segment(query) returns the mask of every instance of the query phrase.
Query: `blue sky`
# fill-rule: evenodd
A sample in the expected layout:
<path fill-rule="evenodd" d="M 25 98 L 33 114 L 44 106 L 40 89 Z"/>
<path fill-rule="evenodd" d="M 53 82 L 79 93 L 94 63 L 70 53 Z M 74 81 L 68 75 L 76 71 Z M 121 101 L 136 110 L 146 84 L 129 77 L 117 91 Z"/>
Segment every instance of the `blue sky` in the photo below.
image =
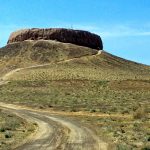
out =
<path fill-rule="evenodd" d="M 124 58 L 139 62 L 150 65 L 150 4 L 150 0 L 0 0 L 0 47 L 5 46 L 10 33 L 18 29 L 25 28 L 40 27 L 38 28 L 57 27 L 62 27 L 87 30 L 98 34 L 101 36 L 104 44 L 104 49 L 111 53 Z"/>

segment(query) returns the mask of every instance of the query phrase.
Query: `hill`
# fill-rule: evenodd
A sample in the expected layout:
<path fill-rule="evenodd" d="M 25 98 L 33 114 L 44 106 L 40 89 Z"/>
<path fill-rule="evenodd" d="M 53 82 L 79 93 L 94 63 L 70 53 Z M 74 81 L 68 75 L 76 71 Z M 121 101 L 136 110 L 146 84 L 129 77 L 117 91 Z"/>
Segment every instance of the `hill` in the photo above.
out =
<path fill-rule="evenodd" d="M 52 74 L 46 73 L 48 80 L 51 80 L 51 76 L 55 76 L 54 80 L 57 79 L 58 74 L 62 79 L 65 78 L 67 79 L 72 78 L 76 78 L 72 76 L 78 76 L 77 79 L 102 80 L 114 80 L 121 79 L 119 80 L 130 79 L 149 79 L 150 67 L 145 65 L 126 60 L 122 58 L 115 56 L 104 51 L 102 51 L 100 55 L 97 55 L 98 51 L 94 49 L 67 43 L 63 43 L 49 40 L 41 40 L 35 41 L 29 40 L 31 41 L 26 41 L 9 44 L 6 46 L 0 49 L 0 57 L 1 61 L 0 64 L 0 68 L 1 74 L 7 72 L 16 68 L 20 68 L 43 64 L 49 64 L 41 67 L 32 68 L 27 70 L 28 69 L 21 70 L 32 73 L 35 69 L 37 71 L 36 75 L 39 74 L 41 77 L 39 69 L 42 72 L 47 71 L 53 72 Z M 15 76 L 20 76 L 18 72 Z M 30 76 L 26 75 L 26 78 L 30 78 Z M 60 71 L 65 69 L 64 73 Z M 39 68 L 38 72 L 36 68 Z"/>
<path fill-rule="evenodd" d="M 50 63 L 64 60 L 83 56 L 88 55 L 92 55 L 97 53 L 97 50 L 91 49 L 86 47 L 78 46 L 78 48 L 76 48 L 76 45 L 70 44 L 66 44 L 59 42 L 43 40 L 34 41 L 30 40 L 27 41 L 19 42 L 18 42 L 6 45 L 5 47 L 1 48 L 0 49 L 0 70 L 2 74 L 3 74 L 13 69 L 22 67 L 26 67 L 31 65 L 36 64 Z"/>
<path fill-rule="evenodd" d="M 4 79 L 12 82 L 5 87 L 13 87 L 13 94 L 11 91 L 7 96 L 11 94 L 15 96 L 18 93 L 17 99 L 26 103 L 30 102 L 34 105 L 36 100 L 36 104 L 40 103 L 45 106 L 48 105 L 64 107 L 67 109 L 73 106 L 79 110 L 88 108 L 89 109 L 99 109 L 99 111 L 103 111 L 97 104 L 101 103 L 103 108 L 105 103 L 110 106 L 113 111 L 113 103 L 120 103 L 122 106 L 114 108 L 122 111 L 127 108 L 134 109 L 129 105 L 125 104 L 128 102 L 131 103 L 143 103 L 143 100 L 148 102 L 144 95 L 148 98 L 150 86 L 149 78 L 150 72 L 150 67 L 142 64 L 140 64 L 117 57 L 104 51 L 98 51 L 90 48 L 48 40 L 48 41 L 41 40 L 39 41 L 27 41 L 10 44 L 0 49 L 1 55 L 1 72 L 4 73 L 9 72 L 8 69 L 14 70 L 6 75 Z M 12 96 L 8 101 L 13 101 L 17 98 Z M 120 99 L 123 95 L 125 103 Z M 15 71 L 14 68 L 20 68 Z M 24 90 L 20 93 L 20 89 Z M 137 97 L 135 102 L 134 97 Z M 21 88 L 17 88 L 21 86 Z M 131 106 L 135 107 L 135 105 Z"/>
<path fill-rule="evenodd" d="M 83 116 L 77 115 L 77 119 L 86 123 L 91 127 L 95 129 L 97 134 L 103 137 L 103 135 L 108 136 L 113 142 L 118 141 L 118 148 L 130 149 L 134 147 L 139 148 L 143 147 L 147 142 L 149 138 L 149 119 L 147 118 L 150 108 L 149 100 L 150 94 L 150 66 L 148 66 L 124 59 L 113 55 L 103 50 L 99 50 L 73 44 L 60 42 L 51 40 L 28 40 L 24 41 L 11 43 L 0 49 L 0 71 L 2 79 L 10 82 L 4 85 L 0 85 L 0 101 L 8 103 L 17 103 L 29 106 L 34 108 L 37 107 L 41 109 L 50 109 L 54 111 L 69 112 L 70 115 L 73 112 L 91 113 L 95 113 L 95 114 Z M 141 141 L 142 145 L 138 145 Z"/>

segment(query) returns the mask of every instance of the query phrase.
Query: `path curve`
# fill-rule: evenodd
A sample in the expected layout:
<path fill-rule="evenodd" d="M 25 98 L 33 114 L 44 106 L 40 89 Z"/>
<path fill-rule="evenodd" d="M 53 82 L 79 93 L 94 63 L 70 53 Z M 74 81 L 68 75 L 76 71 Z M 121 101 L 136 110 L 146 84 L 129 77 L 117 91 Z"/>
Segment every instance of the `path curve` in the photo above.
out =
<path fill-rule="evenodd" d="M 24 144 L 15 149 L 16 150 L 58 150 L 56 149 L 63 150 L 107 150 L 107 144 L 99 139 L 92 130 L 88 129 L 87 127 L 82 125 L 78 122 L 76 121 L 72 121 L 71 119 L 54 114 L 51 114 L 47 112 L 38 111 L 30 110 L 32 109 L 23 108 L 19 106 L 11 104 L 0 103 L 0 106 L 4 109 L 6 109 L 12 113 L 14 113 L 18 115 L 23 118 L 24 118 L 31 122 L 36 122 L 38 126 L 38 129 L 34 135 L 34 136 L 30 137 Z"/>

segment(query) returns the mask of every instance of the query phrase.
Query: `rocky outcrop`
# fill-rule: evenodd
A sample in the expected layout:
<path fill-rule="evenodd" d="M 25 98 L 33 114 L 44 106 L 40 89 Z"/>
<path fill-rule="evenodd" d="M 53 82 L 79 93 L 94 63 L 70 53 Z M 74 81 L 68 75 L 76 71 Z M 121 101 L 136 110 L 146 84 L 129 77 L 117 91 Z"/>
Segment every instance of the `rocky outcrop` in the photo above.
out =
<path fill-rule="evenodd" d="M 31 29 L 26 29 L 17 31 L 12 33 L 9 38 L 8 43 L 9 44 L 15 42 L 19 42 L 27 40 L 42 40 L 40 39 L 47 40 L 55 40 L 60 42 L 76 44 L 77 45 L 89 47 L 95 49 L 101 49 L 102 51 L 103 47 L 102 41 L 100 37 L 100 36 L 97 35 L 89 32 L 80 30 L 76 30 L 60 28 L 56 28 L 42 29 L 35 28 Z"/>

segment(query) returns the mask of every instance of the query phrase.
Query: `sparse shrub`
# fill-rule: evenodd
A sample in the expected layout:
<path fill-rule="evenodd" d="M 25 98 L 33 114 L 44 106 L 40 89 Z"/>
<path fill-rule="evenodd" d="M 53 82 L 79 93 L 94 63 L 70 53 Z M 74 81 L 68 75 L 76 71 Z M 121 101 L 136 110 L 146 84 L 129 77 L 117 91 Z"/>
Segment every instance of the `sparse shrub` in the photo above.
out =
<path fill-rule="evenodd" d="M 66 97 L 67 95 L 71 95 L 71 93 L 67 92 L 65 92 Z"/>
<path fill-rule="evenodd" d="M 12 117 L 12 119 L 7 119 L 5 124 L 5 128 L 4 126 L 5 130 L 16 130 L 16 128 L 20 126 L 20 124 L 19 120 L 15 119 L 17 118 Z"/>
<path fill-rule="evenodd" d="M 50 104 L 48 104 L 48 107 L 50 108 L 54 107 Z"/>
<path fill-rule="evenodd" d="M 132 149 L 127 146 L 128 145 L 122 144 L 121 143 L 117 145 L 116 150 L 130 150 Z"/>
<path fill-rule="evenodd" d="M 38 126 L 38 125 L 35 121 L 33 124 L 34 126 Z"/>
<path fill-rule="evenodd" d="M 129 114 L 129 110 L 125 109 L 120 113 L 125 114 Z"/>
<path fill-rule="evenodd" d="M 142 148 L 142 150 L 150 150 L 150 146 L 145 146 L 147 147 Z"/>
<path fill-rule="evenodd" d="M 77 109 L 76 108 L 72 108 L 71 107 L 70 112 L 77 112 Z"/>
<path fill-rule="evenodd" d="M 39 109 L 44 109 L 44 107 L 45 106 L 41 105 L 40 104 Z"/>
<path fill-rule="evenodd" d="M 117 110 L 118 108 L 114 106 L 115 107 L 111 107 L 110 110 L 112 112 L 117 112 Z"/>
<path fill-rule="evenodd" d="M 93 113 L 97 111 L 94 109 L 90 109 L 90 113 Z"/>
<path fill-rule="evenodd" d="M 13 135 L 10 131 L 6 131 L 5 136 L 5 138 L 12 138 Z"/>
<path fill-rule="evenodd" d="M 139 107 L 133 114 L 133 118 L 136 119 L 140 119 L 148 117 L 147 116 L 147 114 L 144 107 Z"/>
<path fill-rule="evenodd" d="M 35 131 L 35 127 L 31 125 L 28 129 L 28 132 L 34 132 Z"/>
<path fill-rule="evenodd" d="M 110 81 L 104 80 L 100 80 L 102 81 L 98 81 L 98 85 L 106 87 L 108 82 Z"/>
<path fill-rule="evenodd" d="M 0 132 L 5 132 L 5 128 L 4 127 L 0 127 Z"/>

